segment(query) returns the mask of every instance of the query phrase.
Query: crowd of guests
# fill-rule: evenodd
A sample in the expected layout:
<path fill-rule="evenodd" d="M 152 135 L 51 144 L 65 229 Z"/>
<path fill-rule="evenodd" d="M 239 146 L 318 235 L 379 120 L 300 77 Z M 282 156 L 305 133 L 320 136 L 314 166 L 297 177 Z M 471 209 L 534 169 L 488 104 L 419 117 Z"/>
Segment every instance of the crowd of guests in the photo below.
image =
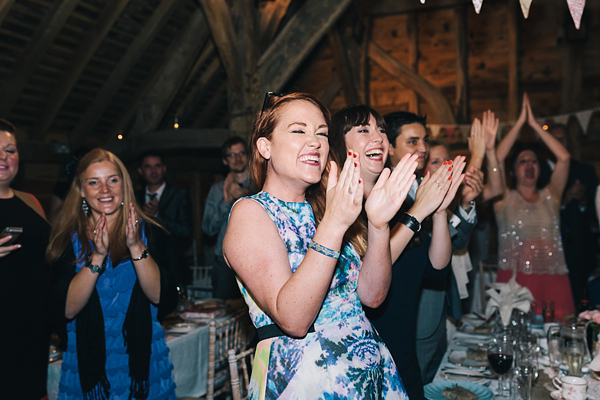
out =
<path fill-rule="evenodd" d="M 221 150 L 222 163 L 229 169 L 225 179 L 211 187 L 204 208 L 202 230 L 214 237 L 213 295 L 224 300 L 243 296 L 258 336 L 249 398 L 424 398 L 423 386 L 432 380 L 446 350 L 446 319 L 459 319 L 467 296 L 473 295 L 467 287 L 468 246 L 481 204 L 492 203 L 498 227 L 498 282 L 506 281 L 515 275 L 518 283 L 530 288 L 539 309 L 543 301 L 553 300 L 558 320 L 574 312 L 591 271 L 596 267 L 597 219 L 595 207 L 597 181 L 593 169 L 571 159 L 564 126 L 540 127 L 526 95 L 518 121 L 498 144 L 498 121 L 490 110 L 472 122 L 467 154 L 453 157 L 447 144 L 430 140 L 425 118 L 405 111 L 383 115 L 367 105 L 348 106 L 332 115 L 314 96 L 304 93 L 278 94 L 268 93 L 247 145 L 239 136 L 226 139 Z M 65 346 L 58 398 L 102 398 L 175 399 L 175 387 L 161 320 L 177 306 L 179 288 L 192 282 L 185 247 L 193 231 L 190 195 L 165 181 L 167 167 L 160 153 L 150 152 L 140 156 L 138 171 L 144 185 L 137 193 L 124 163 L 104 149 L 85 149 L 71 162 L 69 179 L 51 206 L 49 222 L 34 196 L 10 188 L 19 164 L 16 127 L 0 119 L 0 228 L 21 227 L 23 232 L 0 237 L 0 294 L 3 313 L 23 330 L 0 330 L 0 343 L 12 343 L 3 359 L 2 392 L 13 398 L 44 399 L 50 332 L 54 330 Z M 529 125 L 539 140 L 537 146 L 518 141 L 524 124 Z M 549 151 L 549 161 L 540 157 Z"/>

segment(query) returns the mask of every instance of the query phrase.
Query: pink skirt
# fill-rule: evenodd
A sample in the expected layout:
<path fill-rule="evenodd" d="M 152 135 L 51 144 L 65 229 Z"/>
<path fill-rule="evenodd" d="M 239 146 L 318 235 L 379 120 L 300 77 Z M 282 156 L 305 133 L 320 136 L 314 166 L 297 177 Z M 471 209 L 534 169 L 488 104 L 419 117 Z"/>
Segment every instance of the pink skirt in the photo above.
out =
<path fill-rule="evenodd" d="M 553 300 L 555 304 L 555 320 L 559 321 L 570 314 L 573 314 L 575 310 L 573 298 L 568 274 L 525 274 L 517 272 L 516 283 L 529 289 L 534 297 L 535 302 L 532 307 L 536 314 L 542 314 L 542 305 L 545 300 Z M 508 270 L 498 270 L 496 281 L 500 283 L 508 282 L 512 275 L 512 271 Z"/>

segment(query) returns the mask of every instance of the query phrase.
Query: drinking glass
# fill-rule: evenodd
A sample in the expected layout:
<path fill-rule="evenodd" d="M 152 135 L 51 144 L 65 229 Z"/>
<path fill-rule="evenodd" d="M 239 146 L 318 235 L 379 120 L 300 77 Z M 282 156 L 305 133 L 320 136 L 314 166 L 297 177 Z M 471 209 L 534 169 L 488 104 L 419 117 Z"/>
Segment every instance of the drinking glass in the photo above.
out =
<path fill-rule="evenodd" d="M 513 362 L 513 345 L 512 340 L 509 335 L 499 335 L 492 340 L 488 346 L 487 351 L 488 359 L 491 369 L 499 376 L 498 391 L 498 395 L 500 396 L 508 394 L 509 388 L 508 374 L 511 369 Z"/>
<path fill-rule="evenodd" d="M 547 333 L 548 354 L 550 363 L 553 368 L 558 368 L 560 364 L 561 360 L 561 331 L 560 326 L 550 326 Z"/>
<path fill-rule="evenodd" d="M 569 372 L 569 376 L 573 376 L 582 377 L 582 366 L 584 358 L 585 350 L 585 345 L 584 341 L 578 338 L 574 338 L 566 344 L 563 350 L 563 358 L 567 365 Z"/>
<path fill-rule="evenodd" d="M 555 304 L 553 300 L 544 300 L 542 304 L 542 312 L 544 320 L 544 323 L 549 323 L 554 322 Z"/>
<path fill-rule="evenodd" d="M 519 361 L 516 365 L 515 372 L 519 386 L 520 397 L 521 399 L 530 400 L 532 399 L 532 383 L 537 372 L 537 357 L 535 352 L 525 353 L 526 352 L 520 354 Z"/>

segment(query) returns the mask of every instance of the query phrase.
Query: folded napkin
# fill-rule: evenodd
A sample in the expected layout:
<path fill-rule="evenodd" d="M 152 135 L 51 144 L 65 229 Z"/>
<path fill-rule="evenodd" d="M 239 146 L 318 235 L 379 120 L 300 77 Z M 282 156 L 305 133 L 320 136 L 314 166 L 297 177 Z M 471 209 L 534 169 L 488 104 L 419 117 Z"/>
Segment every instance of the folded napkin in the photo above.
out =
<path fill-rule="evenodd" d="M 452 256 L 452 261 L 451 265 L 452 269 L 456 282 L 460 299 L 465 299 L 469 297 L 467 286 L 469 282 L 468 273 L 473 269 L 468 251 L 464 250 L 465 251 L 455 251 Z"/>
<path fill-rule="evenodd" d="M 590 369 L 597 372 L 600 371 L 600 352 L 591 362 L 589 365 Z"/>
<path fill-rule="evenodd" d="M 490 289 L 486 292 L 490 297 L 486 307 L 485 314 L 487 318 L 491 317 L 495 309 L 499 310 L 503 325 L 509 324 L 512 312 L 515 308 L 525 312 L 530 312 L 531 303 L 534 299 L 529 289 L 519 285 L 516 281 L 516 273 L 512 277 L 507 283 L 496 283 L 492 284 Z"/>

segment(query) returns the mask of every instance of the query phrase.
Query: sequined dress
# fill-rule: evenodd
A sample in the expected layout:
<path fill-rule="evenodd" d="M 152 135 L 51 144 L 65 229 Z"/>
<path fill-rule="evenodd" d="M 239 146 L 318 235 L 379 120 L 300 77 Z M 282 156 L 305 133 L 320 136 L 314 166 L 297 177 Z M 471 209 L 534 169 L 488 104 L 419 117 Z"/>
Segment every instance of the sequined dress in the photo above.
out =
<path fill-rule="evenodd" d="M 393 360 L 387 348 L 366 317 L 356 292 L 360 260 L 352 245 L 346 245 L 343 249 L 328 292 L 315 323 L 315 331 L 302 339 L 295 339 L 284 336 L 262 340 L 257 347 L 250 388 L 250 399 L 331 399 L 335 398 L 372 399 L 403 399 L 407 398 Z M 284 202 L 263 191 L 250 197 L 262 206 L 275 224 L 286 246 L 292 271 L 296 270 L 307 252 L 309 239 L 314 236 L 316 229 L 312 208 L 308 202 Z M 273 323 L 268 315 L 257 305 L 242 282 L 238 280 L 238 284 L 246 302 L 254 325 L 258 328 Z"/>
<path fill-rule="evenodd" d="M 498 282 L 508 281 L 512 275 L 513 271 L 517 271 L 517 281 L 531 290 L 536 302 L 536 307 L 541 307 L 543 300 L 555 300 L 555 315 L 557 319 L 573 311 L 574 307 L 564 255 L 561 235 L 559 210 L 548 187 L 540 191 L 538 201 L 534 203 L 527 202 L 516 190 L 511 190 L 507 197 L 503 208 L 496 212 L 499 245 L 498 254 Z"/>

